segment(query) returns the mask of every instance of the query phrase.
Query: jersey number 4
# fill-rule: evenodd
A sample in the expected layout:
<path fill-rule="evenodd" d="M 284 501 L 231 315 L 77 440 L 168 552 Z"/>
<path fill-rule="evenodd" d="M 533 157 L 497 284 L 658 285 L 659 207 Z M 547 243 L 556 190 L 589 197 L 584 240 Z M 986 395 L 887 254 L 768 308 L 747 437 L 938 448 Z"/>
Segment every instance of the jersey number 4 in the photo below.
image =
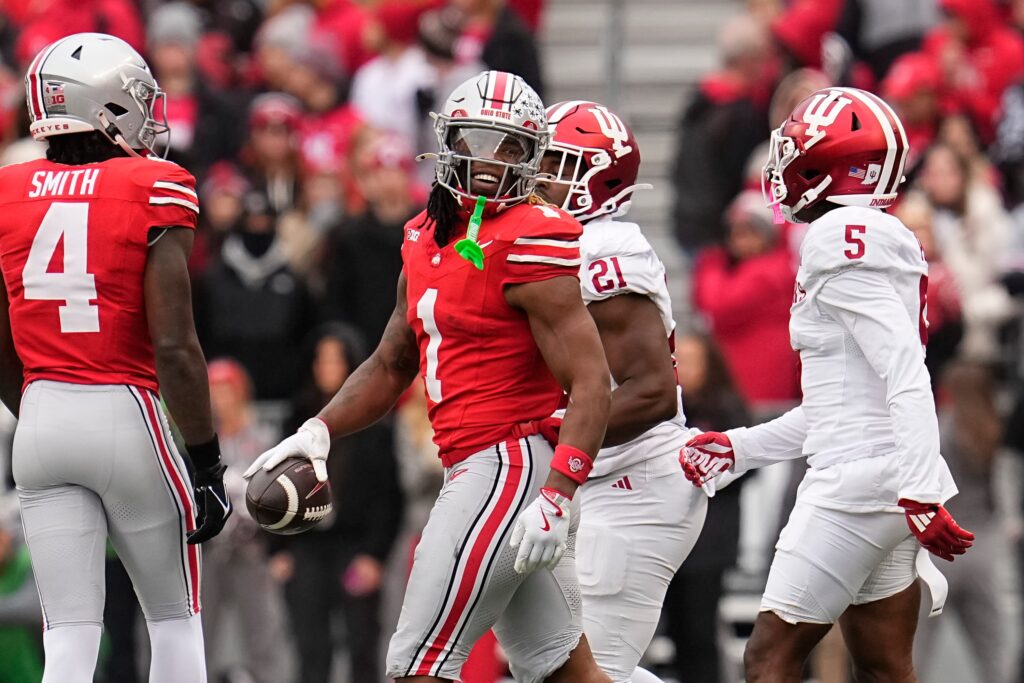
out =
<path fill-rule="evenodd" d="M 50 205 L 35 235 L 22 275 L 25 300 L 48 300 L 65 302 L 58 308 L 62 333 L 94 333 L 100 331 L 98 306 L 89 302 L 98 298 L 94 275 L 87 271 L 87 237 L 89 204 L 82 202 L 55 202 Z M 49 267 L 60 242 L 63 241 L 63 272 L 50 272 Z"/>

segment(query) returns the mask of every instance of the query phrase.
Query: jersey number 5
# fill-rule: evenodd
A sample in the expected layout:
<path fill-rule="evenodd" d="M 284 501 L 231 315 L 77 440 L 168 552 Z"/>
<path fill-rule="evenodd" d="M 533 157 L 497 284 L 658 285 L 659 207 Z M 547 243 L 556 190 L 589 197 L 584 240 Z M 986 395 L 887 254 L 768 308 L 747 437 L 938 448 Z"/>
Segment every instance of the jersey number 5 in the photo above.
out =
<path fill-rule="evenodd" d="M 51 300 L 64 302 L 58 309 L 62 333 L 94 333 L 100 331 L 98 306 L 89 302 L 97 298 L 94 274 L 87 273 L 88 202 L 54 202 L 49 207 L 36 233 L 22 273 L 25 300 Z M 63 272 L 49 272 L 49 266 L 60 242 L 63 241 Z"/>
<path fill-rule="evenodd" d="M 847 258 L 852 260 L 862 258 L 865 253 L 865 242 L 859 237 L 866 232 L 866 226 L 862 225 L 846 225 L 845 238 L 846 243 L 852 245 L 852 248 L 844 250 L 844 253 Z"/>

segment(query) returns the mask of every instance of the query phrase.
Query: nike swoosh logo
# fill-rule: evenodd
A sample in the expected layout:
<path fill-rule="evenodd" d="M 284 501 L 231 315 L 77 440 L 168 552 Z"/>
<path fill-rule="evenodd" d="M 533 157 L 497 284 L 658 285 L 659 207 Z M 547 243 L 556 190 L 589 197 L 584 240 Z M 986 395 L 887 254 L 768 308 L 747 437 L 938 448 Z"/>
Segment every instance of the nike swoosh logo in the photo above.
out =
<path fill-rule="evenodd" d="M 449 477 L 449 482 L 453 481 L 454 479 L 468 471 L 468 468 L 463 468 L 453 472 Z"/>
<path fill-rule="evenodd" d="M 481 249 L 485 248 L 494 242 L 492 241 L 494 240 L 490 240 L 484 243 L 480 243 L 479 245 Z"/>
<path fill-rule="evenodd" d="M 551 528 L 550 524 L 543 510 L 541 511 L 543 522 L 544 520 L 544 526 L 542 527 L 542 531 L 548 532 Z"/>
<path fill-rule="evenodd" d="M 307 500 L 309 499 L 325 486 L 327 482 L 318 482 L 316 486 L 309 492 L 305 498 Z"/>

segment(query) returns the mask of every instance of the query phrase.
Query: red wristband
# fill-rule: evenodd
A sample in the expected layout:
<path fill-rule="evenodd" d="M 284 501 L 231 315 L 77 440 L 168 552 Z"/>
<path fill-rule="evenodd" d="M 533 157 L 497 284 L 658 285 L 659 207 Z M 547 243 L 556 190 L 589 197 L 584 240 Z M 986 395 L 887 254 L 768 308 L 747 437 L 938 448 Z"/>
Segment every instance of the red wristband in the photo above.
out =
<path fill-rule="evenodd" d="M 550 465 L 552 469 L 568 477 L 581 486 L 585 483 L 593 466 L 593 462 L 590 456 L 582 450 L 566 444 L 558 444 L 555 449 Z"/>

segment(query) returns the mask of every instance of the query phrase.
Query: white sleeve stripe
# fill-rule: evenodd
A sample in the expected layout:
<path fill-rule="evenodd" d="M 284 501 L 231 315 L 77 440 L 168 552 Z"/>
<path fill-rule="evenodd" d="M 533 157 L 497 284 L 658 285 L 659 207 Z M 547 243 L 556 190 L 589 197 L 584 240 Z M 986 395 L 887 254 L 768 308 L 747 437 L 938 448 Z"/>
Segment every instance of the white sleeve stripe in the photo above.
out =
<path fill-rule="evenodd" d="M 507 257 L 507 261 L 511 263 L 534 263 L 574 267 L 579 267 L 581 264 L 581 259 L 569 259 L 535 255 L 529 255 L 511 254 Z"/>
<path fill-rule="evenodd" d="M 515 245 L 530 246 L 542 246 L 562 248 L 579 248 L 580 244 L 579 240 L 572 241 L 540 238 L 517 238 L 514 243 Z"/>
<path fill-rule="evenodd" d="M 151 197 L 149 201 L 150 205 L 160 205 L 173 204 L 185 207 L 199 214 L 199 209 L 198 205 L 187 200 L 170 197 Z"/>
<path fill-rule="evenodd" d="M 171 190 L 180 192 L 195 199 L 198 199 L 196 192 L 186 186 L 166 181 L 156 181 L 152 187 L 157 188 Z"/>

